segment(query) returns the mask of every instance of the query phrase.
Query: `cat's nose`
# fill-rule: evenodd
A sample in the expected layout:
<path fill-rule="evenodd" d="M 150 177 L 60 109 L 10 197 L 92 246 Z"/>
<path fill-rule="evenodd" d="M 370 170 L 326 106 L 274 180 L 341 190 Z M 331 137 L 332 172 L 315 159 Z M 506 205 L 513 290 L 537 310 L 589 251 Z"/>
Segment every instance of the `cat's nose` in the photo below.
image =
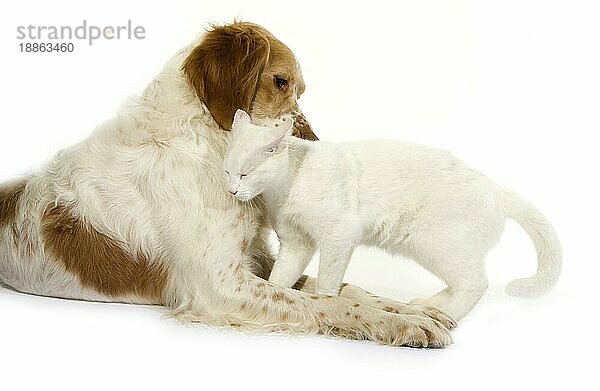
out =
<path fill-rule="evenodd" d="M 239 190 L 231 191 L 233 190 L 229 190 L 229 193 L 233 195 L 236 195 L 238 191 Z"/>

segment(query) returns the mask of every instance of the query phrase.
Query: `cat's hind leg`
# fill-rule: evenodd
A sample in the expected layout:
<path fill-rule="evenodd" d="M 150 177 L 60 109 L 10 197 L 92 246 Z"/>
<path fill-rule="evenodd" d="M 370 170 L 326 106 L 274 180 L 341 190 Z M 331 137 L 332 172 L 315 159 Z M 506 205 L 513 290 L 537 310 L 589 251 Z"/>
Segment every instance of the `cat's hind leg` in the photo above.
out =
<path fill-rule="evenodd" d="M 502 232 L 504 224 L 504 217 L 497 208 L 493 197 L 485 198 L 485 193 L 477 195 L 473 200 L 470 196 L 455 205 L 469 205 L 469 209 L 463 206 L 459 208 L 444 206 L 438 210 L 429 211 L 426 216 L 440 221 L 435 224 L 423 224 L 420 230 L 414 231 L 403 244 L 412 258 L 447 284 L 447 288 L 420 303 L 437 307 L 458 321 L 466 316 L 481 298 L 487 289 L 488 283 L 485 271 L 485 258 L 488 252 L 497 242 Z"/>
<path fill-rule="evenodd" d="M 475 306 L 479 301 L 487 289 L 488 285 L 487 279 L 484 272 L 470 273 L 468 278 L 463 275 L 450 276 L 455 278 L 447 278 L 448 284 L 447 288 L 426 299 L 415 299 L 410 303 L 436 307 L 456 320 L 464 318 Z"/>
<path fill-rule="evenodd" d="M 423 299 L 415 299 L 410 303 L 436 307 L 458 321 L 468 314 L 481 298 L 487 289 L 488 285 L 483 259 L 469 261 L 445 259 L 437 262 L 431 262 L 428 269 L 447 283 L 447 287 L 429 298 Z"/>
<path fill-rule="evenodd" d="M 411 304 L 415 304 L 433 306 L 439 308 L 441 305 L 446 303 L 451 295 L 450 288 L 445 288 L 430 297 L 426 298 L 416 298 L 410 301 Z"/>

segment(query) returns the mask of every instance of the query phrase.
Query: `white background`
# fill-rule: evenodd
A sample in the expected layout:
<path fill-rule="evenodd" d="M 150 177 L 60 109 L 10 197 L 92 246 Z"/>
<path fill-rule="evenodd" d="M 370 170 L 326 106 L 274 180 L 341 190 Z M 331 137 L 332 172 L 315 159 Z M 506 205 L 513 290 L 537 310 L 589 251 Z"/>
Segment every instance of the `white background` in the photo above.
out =
<path fill-rule="evenodd" d="M 458 389 L 588 389 L 593 387 L 598 353 L 598 252 L 598 169 L 597 134 L 600 129 L 600 14 L 597 1 L 452 1 L 338 2 L 169 1 L 154 5 L 147 2 L 98 1 L 91 3 L 40 0 L 14 3 L 0 15 L 1 72 L 0 179 L 5 180 L 42 164 L 58 150 L 83 138 L 98 124 L 109 117 L 129 95 L 139 93 L 175 51 L 193 39 L 210 21 L 229 21 L 236 17 L 262 24 L 292 48 L 301 62 L 308 88 L 300 103 L 321 139 L 342 140 L 377 137 L 397 138 L 447 148 L 500 183 L 517 191 L 539 207 L 554 224 L 564 246 L 564 273 L 553 293 L 539 300 L 514 299 L 502 293 L 505 282 L 531 274 L 535 268 L 535 253 L 526 235 L 510 221 L 500 244 L 490 253 L 487 265 L 491 286 L 486 296 L 454 333 L 455 344 L 447 350 L 393 349 L 372 344 L 313 337 L 295 338 L 273 335 L 248 335 L 202 327 L 185 327 L 167 318 L 159 308 L 77 302 L 27 296 L 0 288 L 0 387 L 5 390 L 32 389 L 294 389 L 328 388 L 351 389 Z M 97 41 L 92 47 L 78 41 L 72 54 L 20 54 L 15 30 L 18 25 L 79 25 L 84 18 L 96 25 L 119 25 L 131 21 L 146 28 L 147 38 L 142 41 Z M 392 259 L 375 250 L 357 251 L 346 278 L 376 292 L 403 300 L 434 293 L 442 284 L 407 260 Z"/>

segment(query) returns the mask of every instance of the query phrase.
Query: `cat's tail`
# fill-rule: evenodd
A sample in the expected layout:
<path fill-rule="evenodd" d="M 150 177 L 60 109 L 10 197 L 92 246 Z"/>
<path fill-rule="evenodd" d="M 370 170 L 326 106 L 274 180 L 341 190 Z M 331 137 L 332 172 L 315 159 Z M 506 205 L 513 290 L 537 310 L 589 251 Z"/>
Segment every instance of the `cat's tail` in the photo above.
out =
<path fill-rule="evenodd" d="M 537 271 L 533 276 L 514 280 L 507 285 L 505 289 L 508 294 L 513 296 L 528 297 L 540 296 L 546 293 L 555 285 L 561 272 L 562 258 L 562 249 L 558 238 L 551 224 L 540 211 L 516 193 L 502 188 L 506 216 L 516 221 L 526 232 L 534 244 L 537 253 L 538 261 Z"/>

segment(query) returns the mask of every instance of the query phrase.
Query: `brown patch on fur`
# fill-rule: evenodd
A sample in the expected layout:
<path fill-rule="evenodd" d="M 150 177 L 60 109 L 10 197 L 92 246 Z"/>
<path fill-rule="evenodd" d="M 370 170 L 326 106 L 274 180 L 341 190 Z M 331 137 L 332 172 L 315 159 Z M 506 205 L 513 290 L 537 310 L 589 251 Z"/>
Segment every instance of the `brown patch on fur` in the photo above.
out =
<path fill-rule="evenodd" d="M 274 295 L 273 293 L 272 300 L 275 302 L 283 301 L 285 297 L 285 295 L 281 293 L 275 293 Z"/>
<path fill-rule="evenodd" d="M 318 315 L 320 318 L 325 318 L 325 313 L 323 312 L 319 312 Z"/>
<path fill-rule="evenodd" d="M 26 186 L 26 179 L 22 179 L 11 183 L 3 185 L 0 189 L 0 227 L 9 225 L 14 221 L 17 211 L 18 202 Z"/>
<path fill-rule="evenodd" d="M 399 332 L 402 336 L 403 335 L 407 334 L 409 330 L 409 326 L 406 323 L 402 323 L 399 327 Z"/>
<path fill-rule="evenodd" d="M 320 299 L 320 296 L 314 295 L 310 295 L 310 298 L 314 300 L 316 300 Z"/>
<path fill-rule="evenodd" d="M 272 300 L 275 302 L 281 301 L 285 301 L 287 304 L 291 305 L 295 304 L 295 301 L 290 298 L 282 293 L 276 293 L 272 295 Z"/>
<path fill-rule="evenodd" d="M 164 265 L 158 262 L 151 262 L 145 254 L 132 255 L 127 253 L 116 241 L 96 230 L 78 218 L 74 217 L 67 207 L 61 205 L 47 208 L 42 218 L 42 225 L 41 230 L 45 251 L 65 266 L 66 270 L 76 275 L 83 286 L 90 288 L 111 297 L 120 297 L 128 295 L 134 295 L 155 300 L 160 302 L 168 277 L 168 272 Z"/>
<path fill-rule="evenodd" d="M 309 124 L 298 109 L 297 100 L 305 88 L 303 77 L 299 66 L 291 50 L 263 27 L 255 24 L 243 22 L 236 22 L 222 26 L 214 25 L 205 34 L 202 40 L 191 52 L 184 62 L 182 69 L 199 98 L 203 101 L 220 127 L 226 130 L 231 129 L 234 114 L 237 109 L 243 109 L 258 118 L 278 118 L 286 113 L 301 116 L 303 120 L 297 119 L 298 123 L 294 134 L 313 140 L 316 138 Z M 285 86 L 280 86 L 276 83 L 277 78 L 285 80 Z"/>
<path fill-rule="evenodd" d="M 394 308 L 390 306 L 387 306 L 383 308 L 384 311 L 396 314 L 399 314 L 399 311 Z"/>
<path fill-rule="evenodd" d="M 292 113 L 292 117 L 294 120 L 294 124 L 293 135 L 300 138 L 305 139 L 312 141 L 317 141 L 318 137 L 313 133 L 312 127 L 305 117 L 303 113 L 299 112 Z"/>
<path fill-rule="evenodd" d="M 207 106 L 213 117 L 222 129 L 230 130 L 234 114 L 237 109 L 249 110 L 262 73 L 266 66 L 269 59 L 270 43 L 265 30 L 257 26 L 245 23 L 234 23 L 226 26 L 213 26 L 212 30 L 207 31 L 201 43 L 195 47 L 183 64 L 183 69 L 198 96 Z"/>
<path fill-rule="evenodd" d="M 358 303 L 354 303 L 353 306 L 354 307 L 356 308 L 360 306 L 360 304 Z"/>

